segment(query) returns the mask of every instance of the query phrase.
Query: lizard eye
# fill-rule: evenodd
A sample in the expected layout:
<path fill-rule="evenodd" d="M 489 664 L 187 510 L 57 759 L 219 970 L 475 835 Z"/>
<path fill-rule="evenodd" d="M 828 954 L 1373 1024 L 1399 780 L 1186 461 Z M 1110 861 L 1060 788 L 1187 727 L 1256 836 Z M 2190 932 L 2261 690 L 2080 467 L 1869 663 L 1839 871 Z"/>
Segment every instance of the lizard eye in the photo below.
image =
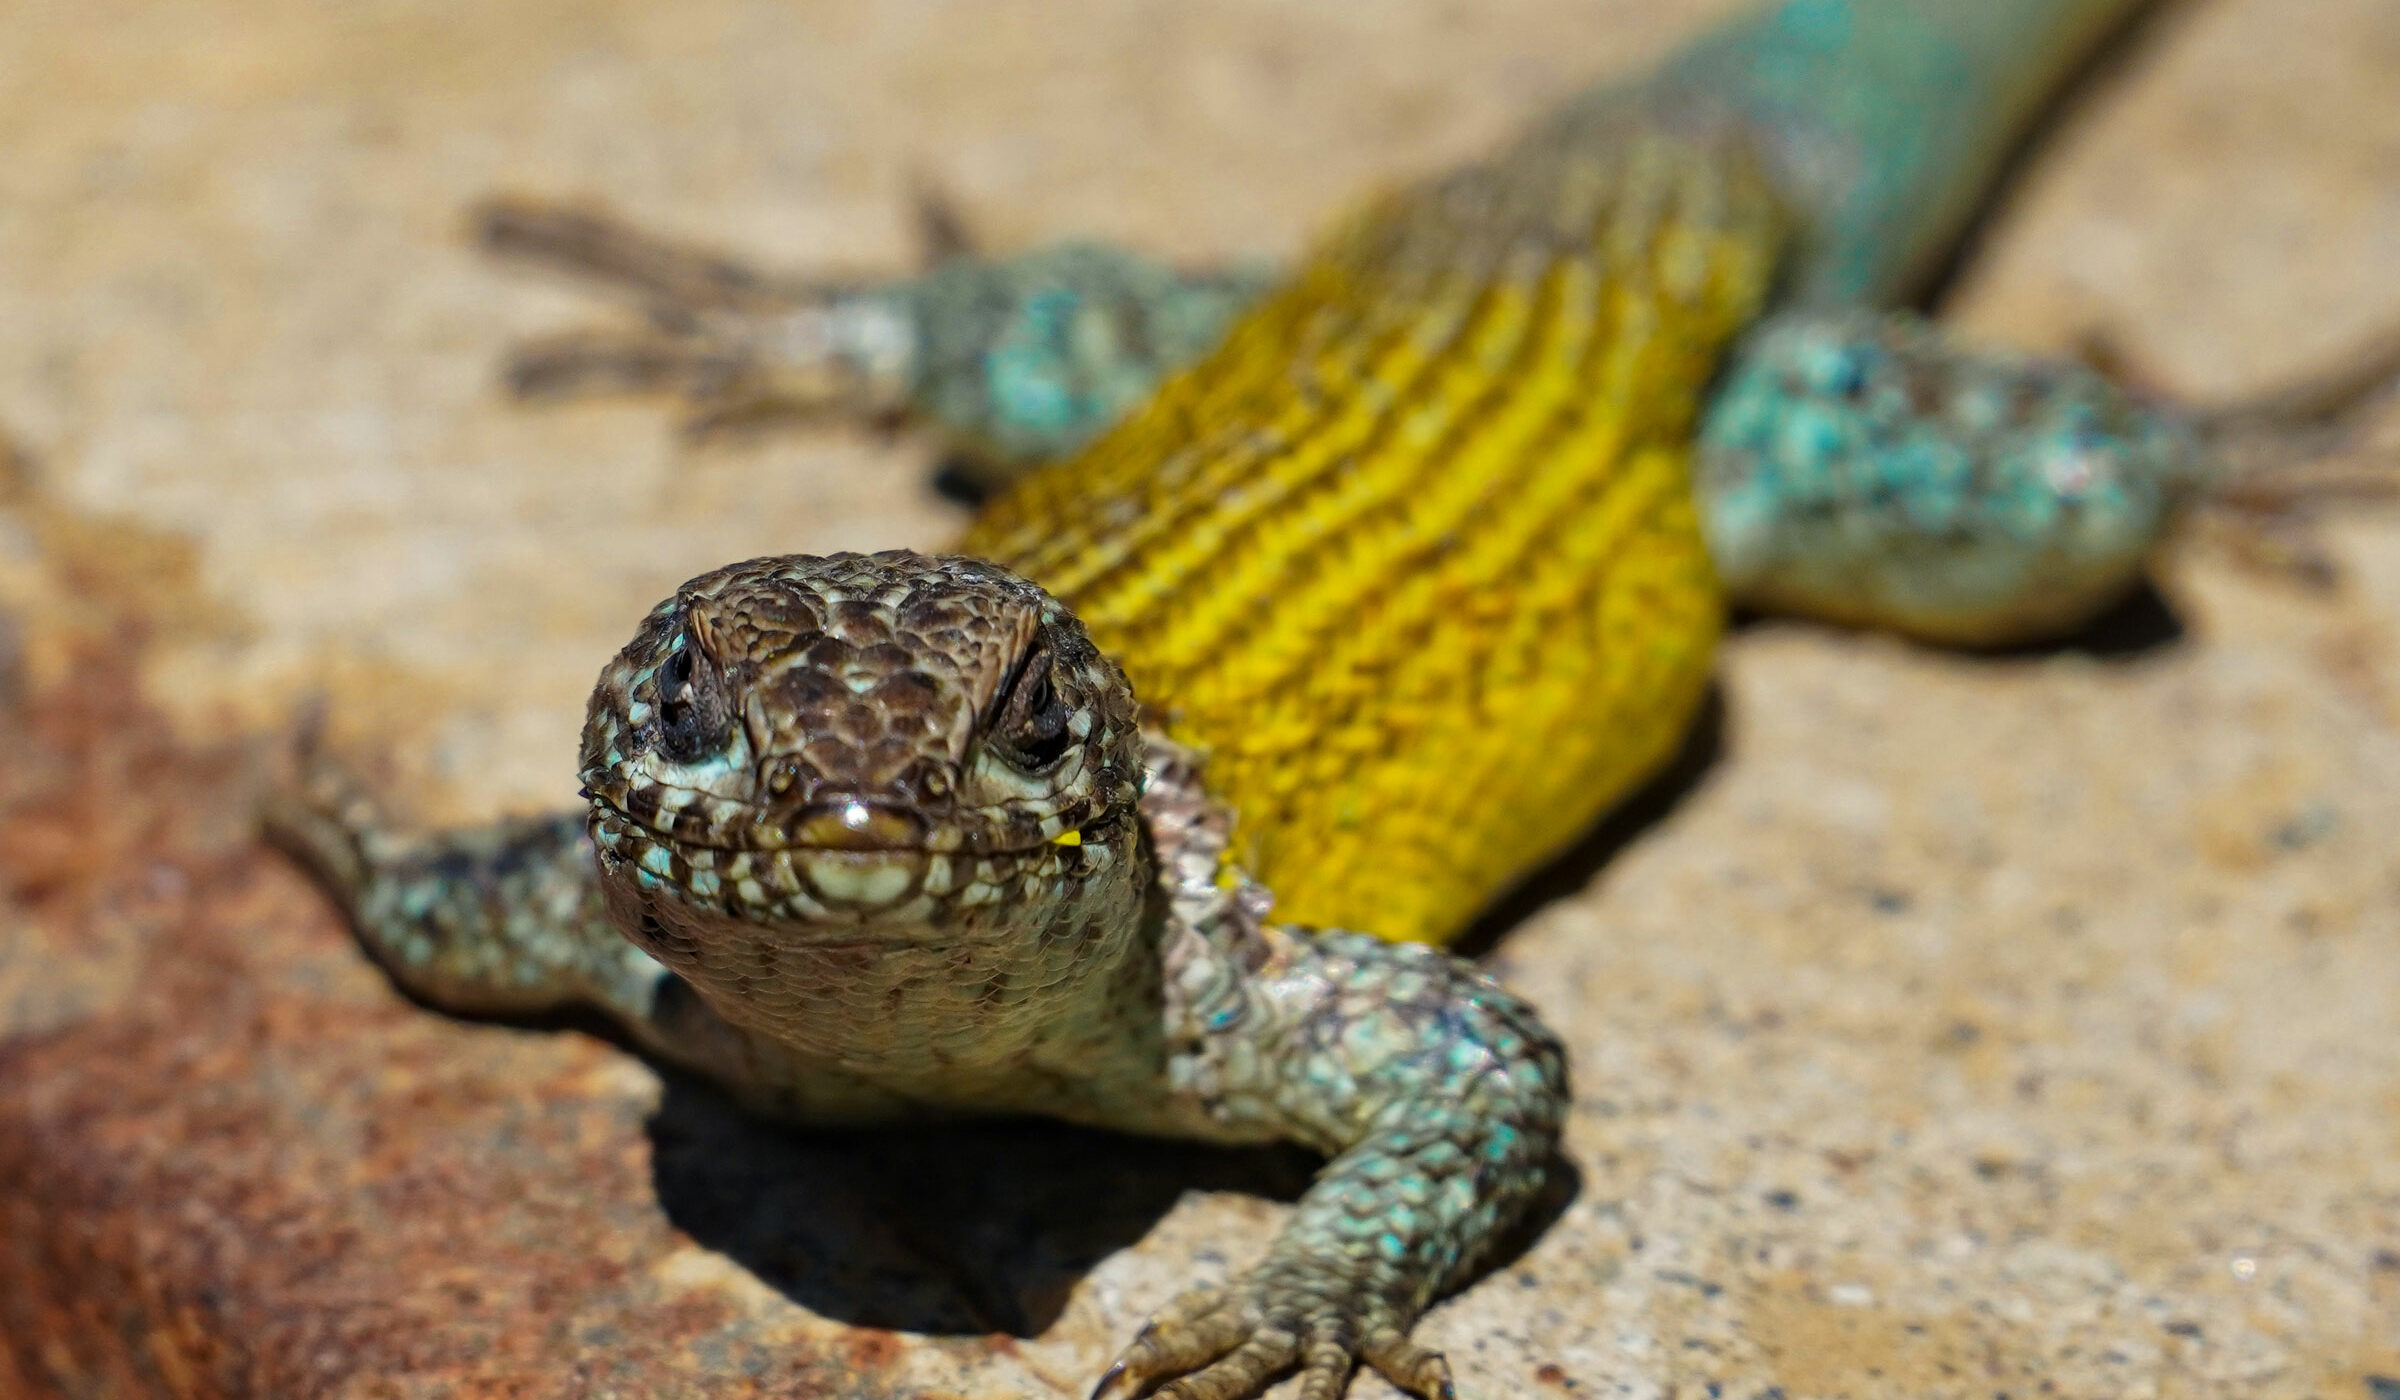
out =
<path fill-rule="evenodd" d="M 1070 712 L 1056 688 L 1051 658 L 1046 649 L 1036 649 L 1021 666 L 990 730 L 992 744 L 1013 766 L 1025 771 L 1042 771 L 1061 761 L 1074 740 L 1069 728 Z"/>
<path fill-rule="evenodd" d="M 697 643 L 689 637 L 659 666 L 656 676 L 659 749 L 669 758 L 680 763 L 691 763 L 723 748 L 728 732 L 728 710 L 711 675 L 695 660 Z"/>

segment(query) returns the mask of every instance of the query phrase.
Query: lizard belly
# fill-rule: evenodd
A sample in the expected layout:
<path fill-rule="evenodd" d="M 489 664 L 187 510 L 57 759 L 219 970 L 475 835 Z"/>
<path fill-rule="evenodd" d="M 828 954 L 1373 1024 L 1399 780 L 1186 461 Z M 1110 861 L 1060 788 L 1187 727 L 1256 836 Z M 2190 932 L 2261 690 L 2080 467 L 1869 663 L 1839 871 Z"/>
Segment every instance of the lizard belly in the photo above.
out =
<path fill-rule="evenodd" d="M 1722 608 L 1689 495 L 1688 448 L 1701 396 L 1725 344 L 1764 304 L 1780 241 L 1780 216 L 1761 176 L 1733 141 L 1584 111 L 1501 157 L 1386 201 L 1350 225 L 1235 327 L 1222 347 L 1082 454 L 1029 477 L 976 521 L 961 547 L 1023 572 L 1067 602 L 1131 678 L 1149 714 L 1206 757 L 1209 788 L 1237 813 L 1236 858 L 1274 893 L 1278 919 L 1427 942 L 1449 938 L 1500 890 L 1568 842 L 1670 754 L 1705 689 Z"/>

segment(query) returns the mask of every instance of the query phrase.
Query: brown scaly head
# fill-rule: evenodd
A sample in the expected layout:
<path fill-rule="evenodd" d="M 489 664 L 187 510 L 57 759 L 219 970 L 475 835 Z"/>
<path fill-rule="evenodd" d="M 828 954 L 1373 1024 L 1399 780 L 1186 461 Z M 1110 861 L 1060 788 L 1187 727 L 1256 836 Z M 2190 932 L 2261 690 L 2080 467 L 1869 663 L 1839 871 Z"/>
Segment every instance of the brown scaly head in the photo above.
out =
<path fill-rule="evenodd" d="M 699 576 L 659 605 L 602 674 L 589 706 L 580 764 L 603 884 L 615 919 L 628 936 L 683 976 L 726 1018 L 884 1078 L 1024 1055 L 1047 1018 L 1127 959 L 1148 882 L 1135 813 L 1143 751 L 1131 688 L 1061 603 L 1017 576 L 984 561 L 895 553 L 754 559 Z"/>

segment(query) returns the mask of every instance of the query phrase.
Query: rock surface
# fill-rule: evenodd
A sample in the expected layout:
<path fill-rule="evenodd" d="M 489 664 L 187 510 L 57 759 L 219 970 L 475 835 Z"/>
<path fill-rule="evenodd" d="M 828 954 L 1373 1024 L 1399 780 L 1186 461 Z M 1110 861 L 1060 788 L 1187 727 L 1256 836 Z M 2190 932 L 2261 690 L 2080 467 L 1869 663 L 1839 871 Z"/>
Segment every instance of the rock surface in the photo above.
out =
<path fill-rule="evenodd" d="M 399 999 L 298 875 L 249 841 L 246 808 L 283 719 L 309 695 L 430 814 L 461 819 L 564 798 L 582 691 L 631 618 L 685 575 L 746 552 L 939 543 L 957 517 L 923 489 L 920 447 L 834 431 L 698 450 L 679 446 L 655 404 L 515 412 L 490 389 L 499 346 L 587 314 L 572 291 L 484 266 L 463 247 L 461 207 L 495 187 L 602 198 L 646 222 L 795 263 L 902 267 L 910 180 L 941 183 L 999 243 L 1092 230 L 1191 257 L 1290 249 L 1343 192 L 1463 155 L 1598 70 L 1636 65 L 1724 5 L 1525 0 L 1500 6 L 1099 3 L 267 6 L 23 6 L 0 13 L 0 52 L 38 56 L 0 86 L 0 421 L 35 454 L 0 484 L 0 1149 L 0 1395 L 1078 1395 L 1148 1307 L 1255 1254 L 1307 1164 L 1014 1124 L 859 1138 L 766 1128 L 579 1027 L 466 1024 Z M 2153 595 L 2067 648 L 1971 659 L 1792 625 L 1751 626 L 1727 649 L 1722 719 L 1677 777 L 1496 920 L 1495 966 L 1565 1029 L 1577 1058 L 1576 1195 L 1527 1251 L 1427 1319 L 1471 1395 L 2390 1397 L 2400 1374 L 2400 518 L 2339 525 L 2343 589 L 2317 597 L 2184 550 Z M 2100 333 L 2160 383 L 2217 399 L 2273 386 L 2400 322 L 2400 18 L 2378 0 L 2317 0 L 2304 27 L 2267 0 L 2168 7 L 2035 159 L 1953 299 L 1971 328 L 2048 349 Z"/>

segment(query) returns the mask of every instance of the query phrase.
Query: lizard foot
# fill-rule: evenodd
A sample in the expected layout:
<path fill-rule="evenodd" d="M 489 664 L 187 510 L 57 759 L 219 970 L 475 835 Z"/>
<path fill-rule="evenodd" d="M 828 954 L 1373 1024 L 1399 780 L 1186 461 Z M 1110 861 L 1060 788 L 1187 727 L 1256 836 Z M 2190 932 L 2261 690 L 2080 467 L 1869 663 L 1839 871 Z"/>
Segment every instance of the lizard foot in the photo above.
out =
<path fill-rule="evenodd" d="M 687 405 L 686 435 L 698 439 L 789 420 L 849 417 L 878 422 L 896 418 L 906 405 L 915 331 L 907 303 L 909 281 L 807 280 L 771 275 L 707 251 L 659 239 L 595 211 L 528 200 L 496 199 L 476 211 L 477 235 L 487 251 L 553 266 L 633 295 L 644 313 L 641 327 L 579 330 L 518 346 L 504 373 L 511 394 L 526 401 L 654 391 L 679 394 Z"/>
<path fill-rule="evenodd" d="M 1246 1400 L 1261 1393 L 1269 1381 L 1296 1367 L 1301 1371 L 1301 1400 L 1337 1400 L 1361 1359 L 1399 1388 L 1431 1400 L 1454 1400 L 1454 1387 L 1445 1356 L 1410 1343 L 1385 1304 L 1362 1292 L 1329 1296 L 1321 1284 L 1263 1270 L 1232 1286 L 1192 1289 L 1169 1303 L 1149 1320 L 1096 1386 L 1091 1400 L 1148 1393 L 1160 1400 Z"/>

